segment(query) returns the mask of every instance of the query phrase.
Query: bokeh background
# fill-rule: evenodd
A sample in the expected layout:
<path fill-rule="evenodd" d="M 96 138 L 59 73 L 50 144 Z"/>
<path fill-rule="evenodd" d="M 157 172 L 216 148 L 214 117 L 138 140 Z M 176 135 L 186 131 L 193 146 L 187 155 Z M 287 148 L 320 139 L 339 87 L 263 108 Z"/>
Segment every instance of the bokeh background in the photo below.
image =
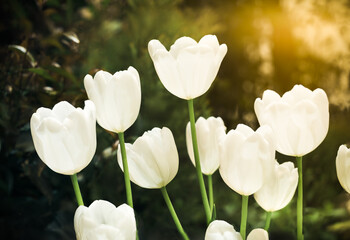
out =
<path fill-rule="evenodd" d="M 188 120 L 187 103 L 175 97 L 165 90 L 157 76 L 147 50 L 149 40 L 158 39 L 168 48 L 178 38 L 185 35 L 198 40 L 206 34 L 216 34 L 220 42 L 228 44 L 228 53 L 224 59 L 218 75 L 211 88 L 206 94 L 195 100 L 196 116 L 221 116 L 228 129 L 235 128 L 238 123 L 244 123 L 256 129 L 258 125 L 253 106 L 255 98 L 261 97 L 264 90 L 271 89 L 281 94 L 289 90 L 296 84 L 302 84 L 311 89 L 322 88 L 327 92 L 330 103 L 330 125 L 327 137 L 318 149 L 304 157 L 304 221 L 305 239 L 350 239 L 350 197 L 341 187 L 337 180 L 335 168 L 335 159 L 338 147 L 342 144 L 350 143 L 350 92 L 349 88 L 350 52 L 350 2 L 345 0 L 233 0 L 229 1 L 189 0 L 84 0 L 12 0 L 1 3 L 0 12 L 0 239 L 38 239 L 57 240 L 74 239 L 73 216 L 77 206 L 69 177 L 57 174 L 46 167 L 38 157 L 34 149 L 30 134 L 29 121 L 32 113 L 42 106 L 51 108 L 57 102 L 65 100 L 79 107 L 87 97 L 83 85 L 83 78 L 87 73 L 92 74 L 101 69 L 112 72 L 123 70 L 132 65 L 140 72 L 142 88 L 142 104 L 140 114 L 135 124 L 125 133 L 127 142 L 132 142 L 145 131 L 155 127 L 167 126 L 173 131 L 180 156 L 180 166 L 178 174 L 168 186 L 168 191 L 184 227 L 191 239 L 204 239 L 206 224 L 194 167 L 190 162 L 186 151 L 184 131 Z M 98 145 L 96 154 L 90 165 L 78 175 L 85 203 L 89 205 L 94 199 L 105 199 L 117 205 L 125 203 L 125 193 L 122 173 L 116 161 L 117 136 L 97 127 Z M 132 184 L 133 194 L 140 239 L 180 239 L 159 190 L 146 190 Z M 227 187 L 216 172 L 213 176 L 217 218 L 225 220 L 239 229 L 241 201 L 239 195 Z M 273 215 L 270 231 L 270 239 L 296 239 L 295 198 L 287 207 Z M 248 232 L 255 227 L 264 227 L 265 213 L 250 197 L 248 217 Z M 295 160 L 292 158 L 277 155 L 279 162 Z"/>

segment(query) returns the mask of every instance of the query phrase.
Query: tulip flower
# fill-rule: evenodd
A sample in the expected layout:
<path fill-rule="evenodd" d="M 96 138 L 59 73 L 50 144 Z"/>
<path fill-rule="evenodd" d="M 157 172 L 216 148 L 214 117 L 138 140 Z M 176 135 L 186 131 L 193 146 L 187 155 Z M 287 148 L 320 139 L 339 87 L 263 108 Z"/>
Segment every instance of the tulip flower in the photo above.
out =
<path fill-rule="evenodd" d="M 254 197 L 257 202 L 267 213 L 265 228 L 265 231 L 269 229 L 271 218 L 272 212 L 277 211 L 283 208 L 290 202 L 293 197 L 297 187 L 298 181 L 298 172 L 297 168 L 294 168 L 294 164 L 291 162 L 286 162 L 280 165 L 276 160 L 274 170 L 265 180 L 263 185 L 254 195 Z"/>
<path fill-rule="evenodd" d="M 174 44 L 170 48 L 169 52 L 158 40 L 151 40 L 148 45 L 149 54 L 154 64 L 157 73 L 162 83 L 167 90 L 174 95 L 183 99 L 188 100 L 188 104 L 190 119 L 194 154 L 197 176 L 199 183 L 202 199 L 207 221 L 208 224 L 211 220 L 211 213 L 203 177 L 201 170 L 196 139 L 195 123 L 194 116 L 193 99 L 202 95 L 209 89 L 217 74 L 221 63 L 227 51 L 226 43 L 219 45 L 218 38 L 214 35 L 205 35 L 198 43 L 190 37 L 182 37 L 176 40 Z"/>
<path fill-rule="evenodd" d="M 282 97 L 274 91 L 266 90 L 263 95 L 262 99 L 259 98 L 255 100 L 254 108 L 260 125 L 269 125 L 273 130 L 276 140 L 276 150 L 283 154 L 291 156 L 303 156 L 312 151 L 323 141 L 328 131 L 329 123 L 329 107 L 327 95 L 322 89 L 310 90 L 301 85 L 295 85 L 291 91 L 285 93 Z"/>
<path fill-rule="evenodd" d="M 66 101 L 60 102 L 54 106 L 52 110 L 47 108 L 39 108 L 32 116 L 30 122 L 31 132 L 35 148 L 40 158 L 49 168 L 58 173 L 66 175 L 70 175 L 78 204 L 83 205 L 83 201 L 79 187 L 76 173 L 78 173 L 90 163 L 96 150 L 96 119 L 95 106 L 93 101 L 86 101 L 84 110 L 74 107 Z"/>
<path fill-rule="evenodd" d="M 139 113 L 141 101 L 141 90 L 139 74 L 135 68 L 130 67 L 125 71 L 121 71 L 117 72 L 113 75 L 104 71 L 100 71 L 95 74 L 94 78 L 90 75 L 86 75 L 84 79 L 84 84 L 89 98 L 95 103 L 97 111 L 97 121 L 101 127 L 105 128 L 106 130 L 118 133 L 119 139 L 121 145 L 123 161 L 125 187 L 126 189 L 127 203 L 131 206 L 133 206 L 131 187 L 130 183 L 127 158 L 125 151 L 124 133 L 135 121 Z"/>
<path fill-rule="evenodd" d="M 235 130 L 230 130 L 222 141 L 220 152 L 221 152 L 221 158 L 219 171 L 222 178 L 229 187 L 241 195 L 248 196 L 258 191 L 262 186 L 266 178 L 273 171 L 275 152 L 274 145 L 271 139 L 272 131 L 268 126 L 262 126 L 255 132 L 249 127 L 243 124 L 239 124 Z"/>
<path fill-rule="evenodd" d="M 179 159 L 174 137 L 170 129 L 163 127 L 162 129 L 158 128 L 154 128 L 150 131 L 145 132 L 141 137 L 137 138 L 133 145 L 126 142 L 126 152 L 128 156 L 130 176 L 131 181 L 143 188 L 155 189 L 164 187 L 174 178 L 178 171 Z M 119 147 L 117 152 L 119 167 L 123 170 L 120 147 Z"/>
<path fill-rule="evenodd" d="M 95 200 L 89 207 L 81 206 L 78 207 L 75 213 L 74 220 L 74 224 L 77 240 L 116 240 L 114 239 L 132 240 L 136 240 L 136 224 L 134 212 L 130 206 L 123 204 L 118 207 L 116 207 L 110 202 L 102 200 Z"/>
<path fill-rule="evenodd" d="M 139 74 L 135 68 L 129 66 L 128 70 L 117 72 L 113 75 L 105 71 L 99 71 L 95 74 L 94 78 L 89 74 L 85 76 L 84 81 L 85 88 L 88 96 L 96 105 L 97 121 L 100 126 L 109 131 L 116 132 L 116 133 L 123 132 L 129 128 L 135 121 L 139 113 L 141 101 L 141 90 Z"/>
<path fill-rule="evenodd" d="M 30 122 L 31 132 L 35 148 L 40 158 L 49 168 L 58 173 L 66 175 L 72 175 L 79 172 L 89 164 L 93 157 L 96 150 L 96 124 L 95 107 L 92 101 L 87 100 L 84 109 L 74 107 L 66 101 L 59 102 L 51 109 L 40 107 L 32 116 Z"/>
<path fill-rule="evenodd" d="M 274 133 L 276 141 L 276 150 L 283 154 L 296 157 L 299 177 L 298 186 L 297 217 L 297 240 L 303 240 L 302 228 L 303 208 L 302 169 L 302 156 L 311 152 L 323 141 L 328 131 L 329 123 L 329 105 L 327 95 L 322 89 L 310 90 L 301 85 L 295 85 L 291 91 L 285 93 L 282 97 L 274 91 L 268 90 L 264 92 L 262 99 L 256 99 L 254 106 L 257 117 L 260 125 L 269 125 L 272 129 Z"/>
<path fill-rule="evenodd" d="M 196 126 L 198 149 L 202 173 L 208 176 L 208 180 L 209 202 L 210 212 L 213 212 L 214 204 L 213 188 L 212 179 L 212 174 L 218 169 L 219 165 L 219 144 L 218 144 L 225 135 L 226 128 L 223 121 L 220 117 L 215 118 L 210 116 L 207 120 L 201 117 L 196 121 Z M 186 136 L 187 150 L 192 163 L 196 166 L 194 153 L 193 149 L 191 129 L 190 122 L 188 122 L 186 129 Z"/>
<path fill-rule="evenodd" d="M 234 227 L 230 224 L 222 220 L 216 220 L 212 222 L 211 222 L 206 231 L 205 238 L 205 240 L 242 240 L 242 236 L 237 232 L 235 231 Z M 265 230 L 261 229 L 258 228 L 251 231 L 247 238 L 247 240 L 267 240 L 269 239 L 268 234 Z"/>
<path fill-rule="evenodd" d="M 214 35 L 205 35 L 198 43 L 190 37 L 182 37 L 176 40 L 174 44 L 170 48 L 170 52 L 165 48 L 159 40 L 151 40 L 148 45 L 148 50 L 154 64 L 157 73 L 163 85 L 169 92 L 178 97 L 186 100 L 193 99 L 202 95 L 209 89 L 217 74 L 221 63 L 227 51 L 227 47 L 226 44 L 219 45 L 218 38 Z"/>
<path fill-rule="evenodd" d="M 129 163 L 130 177 L 131 181 L 143 188 L 156 189 L 160 189 L 174 221 L 179 232 L 185 240 L 189 239 L 187 235 L 183 229 L 172 204 L 166 189 L 166 185 L 174 178 L 178 170 L 179 158 L 174 138 L 170 129 L 163 127 L 162 129 L 158 128 L 154 128 L 151 130 L 144 133 L 141 137 L 137 138 L 134 144 L 126 144 L 126 152 L 129 157 Z M 118 162 L 120 167 L 124 171 L 121 161 L 121 152 L 119 147 L 118 150 Z"/>
<path fill-rule="evenodd" d="M 233 190 L 242 195 L 242 203 L 241 226 L 240 233 L 245 240 L 248 205 L 248 196 L 258 191 L 262 186 L 266 178 L 272 173 L 275 156 L 275 147 L 272 135 L 272 130 L 267 126 L 262 126 L 255 132 L 249 127 L 240 123 L 236 129 L 228 132 L 228 133 L 221 143 L 220 150 L 221 154 L 220 155 L 221 158 L 219 170 L 221 176 L 225 183 Z"/>
<path fill-rule="evenodd" d="M 336 166 L 337 176 L 340 183 L 343 188 L 349 193 L 350 193 L 350 149 L 347 148 L 346 145 L 341 145 L 338 150 L 337 156 L 336 159 Z"/>
<path fill-rule="evenodd" d="M 226 128 L 223 121 L 220 117 L 215 118 L 210 116 L 207 120 L 200 116 L 196 123 L 196 127 L 198 146 L 199 153 L 202 173 L 207 175 L 211 175 L 218 169 L 220 161 L 219 150 L 219 142 L 225 135 Z M 188 154 L 194 166 L 195 166 L 195 162 L 193 150 L 191 131 L 190 126 L 190 122 L 188 122 L 186 129 L 186 141 Z"/>

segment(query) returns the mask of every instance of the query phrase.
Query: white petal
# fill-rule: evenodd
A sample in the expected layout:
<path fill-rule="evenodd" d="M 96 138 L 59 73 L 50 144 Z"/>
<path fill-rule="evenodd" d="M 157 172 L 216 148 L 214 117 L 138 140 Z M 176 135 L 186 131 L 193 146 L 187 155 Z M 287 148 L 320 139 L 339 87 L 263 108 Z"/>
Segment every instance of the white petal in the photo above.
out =
<path fill-rule="evenodd" d="M 248 234 L 247 240 L 267 240 L 269 239 L 267 231 L 263 229 L 259 228 L 252 230 L 249 235 Z"/>

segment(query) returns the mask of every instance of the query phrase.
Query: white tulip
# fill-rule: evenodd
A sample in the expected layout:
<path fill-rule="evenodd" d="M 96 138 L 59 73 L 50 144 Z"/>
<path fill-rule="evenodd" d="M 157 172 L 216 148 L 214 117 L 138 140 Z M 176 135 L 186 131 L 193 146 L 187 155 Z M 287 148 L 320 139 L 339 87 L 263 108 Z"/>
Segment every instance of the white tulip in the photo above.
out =
<path fill-rule="evenodd" d="M 291 162 L 286 162 L 280 165 L 276 160 L 274 170 L 265 180 L 262 188 L 257 191 L 254 195 L 255 199 L 260 206 L 266 211 L 270 212 L 277 211 L 283 208 L 290 202 L 293 197 L 297 187 L 298 181 L 298 169 L 294 168 L 294 164 Z"/>
<path fill-rule="evenodd" d="M 95 200 L 89 207 L 81 206 L 78 207 L 75 213 L 74 220 L 74 224 L 77 240 L 116 240 L 114 239 L 123 240 L 136 240 L 136 223 L 133 209 L 129 205 L 123 204 L 116 208 L 112 203 L 102 200 Z"/>
<path fill-rule="evenodd" d="M 216 220 L 212 222 L 211 222 L 206 231 L 205 236 L 205 240 L 242 240 L 240 233 L 236 232 L 233 226 L 225 221 L 221 220 Z"/>
<path fill-rule="evenodd" d="M 219 143 L 225 136 L 226 128 L 223 121 L 220 117 L 215 118 L 210 116 L 207 120 L 200 116 L 195 124 L 196 128 L 198 148 L 200 160 L 201 169 L 203 174 L 210 175 L 214 173 L 218 169 L 220 162 Z M 186 128 L 186 138 L 187 148 L 188 154 L 194 166 L 195 166 L 195 160 L 193 150 L 191 130 L 189 121 Z"/>
<path fill-rule="evenodd" d="M 141 90 L 139 74 L 135 68 L 129 66 L 128 70 L 117 72 L 113 75 L 105 71 L 99 71 L 95 74 L 94 78 L 90 75 L 86 75 L 84 79 L 84 83 L 87 94 L 90 100 L 94 102 L 96 106 L 97 120 L 98 124 L 106 130 L 118 133 L 123 132 L 129 128 L 136 120 L 139 113 L 141 102 Z"/>
<path fill-rule="evenodd" d="M 275 148 L 272 140 L 272 130 L 267 126 L 262 126 L 255 132 L 249 127 L 240 123 L 235 130 L 229 131 L 225 138 L 224 138 L 220 147 L 220 164 L 219 171 L 222 178 L 227 185 L 232 189 L 242 195 L 248 196 L 259 190 L 262 186 L 266 178 L 273 170 L 275 155 Z"/>
<path fill-rule="evenodd" d="M 247 240 L 267 240 L 269 239 L 268 234 L 268 232 L 266 230 L 259 228 L 252 230 L 249 235 L 248 234 Z"/>
<path fill-rule="evenodd" d="M 350 193 L 350 149 L 347 148 L 346 145 L 341 145 L 338 150 L 337 156 L 336 159 L 336 166 L 337 176 L 340 183 L 343 188 L 349 193 Z"/>
<path fill-rule="evenodd" d="M 262 99 L 259 98 L 255 100 L 254 108 L 260 125 L 269 125 L 272 129 L 274 133 L 276 141 L 276 147 L 277 151 L 285 155 L 301 157 L 314 150 L 324 139 L 328 131 L 329 123 L 329 105 L 327 95 L 322 89 L 310 90 L 301 85 L 295 85 L 291 91 L 285 93 L 282 97 L 274 91 L 266 90 L 263 95 Z"/>
<path fill-rule="evenodd" d="M 198 43 L 190 37 L 182 37 L 176 40 L 169 51 L 157 40 L 151 40 L 148 45 L 148 50 L 154 64 L 157 73 L 163 85 L 169 92 L 178 97 L 186 100 L 193 99 L 203 94 L 209 89 L 217 74 L 221 63 L 227 51 L 227 47 L 226 44 L 219 45 L 218 38 L 214 35 L 205 35 Z"/>
<path fill-rule="evenodd" d="M 242 240 L 240 233 L 235 231 L 234 227 L 230 224 L 222 220 L 216 220 L 212 222 L 211 222 L 206 231 L 205 238 L 205 240 Z M 269 239 L 267 231 L 263 229 L 258 228 L 251 231 L 247 238 L 247 240 L 267 240 Z"/>
<path fill-rule="evenodd" d="M 58 173 L 68 175 L 72 175 L 79 172 L 89 164 L 93 157 L 96 150 L 96 117 L 94 104 L 90 100 L 86 101 L 84 110 L 74 107 L 66 101 L 60 102 L 54 106 L 52 110 L 47 108 L 39 108 L 32 116 L 30 122 L 31 132 L 35 148 L 40 158 L 49 168 Z"/>
<path fill-rule="evenodd" d="M 153 189 L 165 187 L 176 175 L 178 170 L 179 160 L 178 154 L 174 138 L 170 129 L 163 127 L 162 129 L 158 128 L 154 128 L 150 131 L 145 132 L 141 137 L 137 138 L 133 144 L 126 143 L 126 151 L 128 158 L 128 163 L 130 176 L 130 180 L 141 187 L 146 188 Z M 118 162 L 121 169 L 123 170 L 121 152 L 119 147 L 117 152 L 118 156 Z"/>

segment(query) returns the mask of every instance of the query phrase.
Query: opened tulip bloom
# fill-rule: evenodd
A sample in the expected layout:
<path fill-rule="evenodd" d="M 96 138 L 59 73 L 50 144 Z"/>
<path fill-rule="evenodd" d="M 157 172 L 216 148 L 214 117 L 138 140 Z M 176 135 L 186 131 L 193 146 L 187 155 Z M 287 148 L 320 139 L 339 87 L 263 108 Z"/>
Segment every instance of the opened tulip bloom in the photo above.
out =
<path fill-rule="evenodd" d="M 139 74 L 135 68 L 129 66 L 128 70 L 117 72 L 113 75 L 105 71 L 99 71 L 95 74 L 94 78 L 90 75 L 86 75 L 84 79 L 84 83 L 87 94 L 90 100 L 94 102 L 96 106 L 97 120 L 98 124 L 106 130 L 118 133 L 123 132 L 129 128 L 135 121 L 139 113 L 141 101 L 141 90 Z"/>
<path fill-rule="evenodd" d="M 137 138 L 133 144 L 126 143 L 126 152 L 128 156 L 130 177 L 130 180 L 141 187 L 146 188 L 155 189 L 165 187 L 176 175 L 178 170 L 179 160 L 178 154 L 174 138 L 170 129 L 163 127 L 162 129 L 158 128 L 154 128 L 150 131 L 145 132 L 141 137 Z M 122 170 L 123 170 L 120 148 L 118 148 L 118 163 Z"/>
<path fill-rule="evenodd" d="M 205 240 L 242 240 L 242 239 L 241 235 L 237 232 L 235 231 L 234 227 L 230 224 L 222 220 L 216 220 L 212 222 L 211 222 L 206 231 L 205 238 Z M 250 233 L 247 238 L 247 240 L 267 240 L 269 239 L 268 234 L 265 230 L 261 229 L 255 229 L 250 232 Z"/>
<path fill-rule="evenodd" d="M 263 185 L 254 195 L 257 202 L 265 211 L 272 212 L 277 211 L 283 208 L 290 202 L 293 197 L 297 187 L 298 181 L 298 173 L 297 168 L 294 168 L 294 164 L 291 162 L 287 162 L 280 164 L 276 161 L 275 162 L 274 169 L 270 175 L 266 178 Z"/>
<path fill-rule="evenodd" d="M 327 95 L 322 89 L 310 90 L 301 85 L 295 85 L 291 91 L 285 93 L 282 97 L 274 91 L 266 90 L 263 95 L 262 99 L 256 99 L 254 106 L 257 117 L 260 125 L 269 125 L 272 129 L 276 138 L 276 150 L 283 154 L 291 156 L 303 156 L 312 151 L 324 140 L 328 131 L 329 123 L 329 105 Z"/>
<path fill-rule="evenodd" d="M 343 188 L 349 193 L 350 193 L 350 149 L 345 146 L 347 145 L 341 145 L 338 150 L 337 156 L 336 159 L 336 166 L 337 176 L 340 183 Z"/>
<path fill-rule="evenodd" d="M 209 89 L 217 74 L 222 61 L 227 51 L 227 47 L 226 44 L 219 45 L 218 38 L 214 35 L 205 35 L 198 43 L 190 37 L 182 37 L 176 40 L 174 44 L 171 46 L 169 51 L 157 40 L 151 40 L 148 45 L 149 54 L 153 61 L 157 73 L 163 85 L 169 92 L 178 97 L 186 100 L 193 99 L 202 95 Z"/>
<path fill-rule="evenodd" d="M 248 196 L 258 191 L 262 186 L 267 176 L 272 172 L 275 159 L 275 149 L 273 141 L 271 129 L 267 126 L 262 126 L 256 131 L 245 125 L 239 124 L 235 130 L 230 130 L 224 138 L 221 145 L 220 152 L 220 156 L 221 158 L 219 171 L 222 178 L 229 187 L 238 193 L 242 195 Z"/>
<path fill-rule="evenodd" d="M 30 122 L 31 132 L 35 148 L 40 158 L 49 168 L 58 173 L 68 175 L 72 175 L 79 172 L 87 166 L 91 161 L 96 150 L 96 121 L 95 106 L 93 102 L 89 100 L 85 102 L 85 109 L 77 108 L 65 101 L 60 102 L 54 106 L 52 110 L 47 108 L 39 108 L 32 116 Z"/>
<path fill-rule="evenodd" d="M 200 116 L 196 123 L 196 127 L 198 146 L 199 153 L 202 173 L 208 175 L 213 174 L 218 168 L 220 163 L 219 142 L 225 137 L 226 133 L 225 134 L 226 128 L 223 121 L 220 117 L 215 118 L 210 116 L 207 120 Z M 195 162 L 193 150 L 191 131 L 189 122 L 186 128 L 186 141 L 188 154 L 195 167 Z"/>
<path fill-rule="evenodd" d="M 125 204 L 116 207 L 110 202 L 102 200 L 95 200 L 89 207 L 81 206 L 76 210 L 74 218 L 74 224 L 77 240 L 113 240 L 117 239 L 124 240 L 136 240 L 136 223 L 133 209 L 129 206 Z"/>

